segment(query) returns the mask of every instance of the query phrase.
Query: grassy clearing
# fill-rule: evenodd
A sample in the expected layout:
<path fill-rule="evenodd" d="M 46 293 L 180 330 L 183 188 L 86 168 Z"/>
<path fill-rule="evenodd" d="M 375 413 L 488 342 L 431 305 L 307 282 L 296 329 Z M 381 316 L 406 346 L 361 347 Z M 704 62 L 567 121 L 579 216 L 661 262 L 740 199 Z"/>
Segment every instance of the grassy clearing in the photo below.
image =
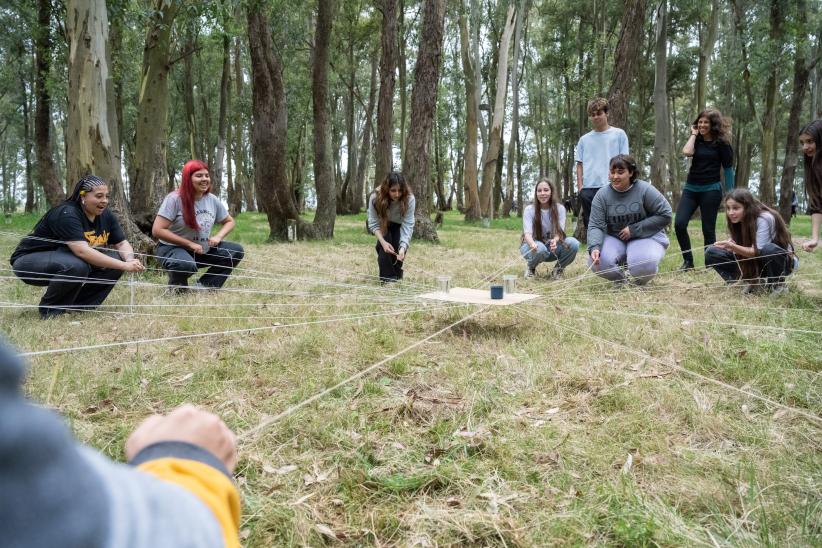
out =
<path fill-rule="evenodd" d="M 644 289 L 614 291 L 594 277 L 572 280 L 586 272 L 580 256 L 561 281 L 519 279 L 520 287 L 545 296 L 534 304 L 489 310 L 271 426 L 261 435 L 243 442 L 237 476 L 244 498 L 243 537 L 247 546 L 302 545 L 419 545 L 519 546 L 583 544 L 622 545 L 820 545 L 822 541 L 822 456 L 819 425 L 779 408 L 671 370 L 673 364 L 819 416 L 821 412 L 819 324 L 822 254 L 804 255 L 788 296 L 745 296 L 720 284 L 713 272 L 672 273 L 680 261 L 674 241 L 658 278 Z M 65 415 L 80 439 L 119 459 L 126 435 L 142 417 L 190 401 L 218 412 L 239 433 L 467 315 L 474 307 L 445 307 L 413 298 L 439 274 L 452 274 L 456 286 L 482 286 L 481 279 L 509 263 L 508 273 L 522 273 L 517 260 L 518 220 L 501 221 L 489 229 L 465 225 L 453 214 L 446 217 L 439 245 L 413 244 L 404 283 L 383 289 L 372 281 L 376 273 L 372 238 L 363 233 L 364 216 L 340 218 L 334 241 L 266 245 L 267 228 L 263 216 L 243 214 L 234 237 L 248 247 L 248 259 L 224 292 L 166 298 L 160 285 L 137 286 L 135 316 L 125 306 L 41 323 L 34 309 L 1 309 L 4 335 L 26 351 L 251 328 L 259 331 L 33 357 L 26 392 Z M 0 285 L 0 300 L 36 305 L 41 291 L 6 279 Z M 115 289 L 107 304 L 128 305 L 130 292 L 126 285 Z M 809 234 L 808 218 L 799 218 L 791 227 L 798 236 Z M 37 219 L 16 217 L 11 230 L 22 232 Z M 149 271 L 139 282 L 163 284 L 162 275 Z M 7 257 L 16 240 L 2 235 L 0 245 Z M 695 222 L 692 243 L 702 243 Z"/>

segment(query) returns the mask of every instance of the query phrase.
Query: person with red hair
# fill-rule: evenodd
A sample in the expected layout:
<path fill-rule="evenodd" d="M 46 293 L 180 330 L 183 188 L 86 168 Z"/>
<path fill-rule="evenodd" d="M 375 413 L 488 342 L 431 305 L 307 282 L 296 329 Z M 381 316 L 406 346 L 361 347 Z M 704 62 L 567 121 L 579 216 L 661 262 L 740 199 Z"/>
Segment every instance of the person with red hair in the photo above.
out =
<path fill-rule="evenodd" d="M 211 191 L 211 184 L 208 166 L 200 160 L 190 160 L 184 165 L 180 187 L 164 198 L 153 224 L 152 233 L 159 241 L 156 251 L 160 264 L 169 273 L 169 286 L 178 291 L 188 289 L 188 279 L 201 268 L 208 267 L 206 273 L 200 277 L 194 288 L 219 289 L 245 254 L 241 245 L 223 240 L 235 227 L 235 221 L 229 214 L 225 206 Z M 223 226 L 213 237 L 211 232 L 215 222 Z"/>

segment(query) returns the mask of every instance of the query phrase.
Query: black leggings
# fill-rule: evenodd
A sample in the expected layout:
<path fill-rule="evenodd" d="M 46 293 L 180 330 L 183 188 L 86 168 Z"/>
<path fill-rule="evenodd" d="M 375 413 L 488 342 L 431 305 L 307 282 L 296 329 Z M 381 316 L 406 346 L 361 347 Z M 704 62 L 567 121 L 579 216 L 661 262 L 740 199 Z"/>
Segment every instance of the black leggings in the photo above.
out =
<path fill-rule="evenodd" d="M 703 238 L 705 247 L 716 243 L 716 221 L 718 210 L 722 200 L 722 191 L 718 190 L 703 192 L 695 192 L 685 189 L 682 193 L 676 212 L 675 223 L 675 233 L 685 261 L 693 264 L 693 257 L 690 239 L 687 229 L 689 221 L 697 209 L 700 208 Z"/>
<path fill-rule="evenodd" d="M 381 281 L 396 281 L 402 279 L 403 275 L 403 262 L 398 260 L 396 256 L 390 254 L 385 252 L 380 242 L 377 240 L 376 249 L 378 257 L 379 276 Z M 399 252 L 401 227 L 401 224 L 389 222 L 386 234 L 383 234 L 383 238 L 390 243 L 396 252 Z"/>

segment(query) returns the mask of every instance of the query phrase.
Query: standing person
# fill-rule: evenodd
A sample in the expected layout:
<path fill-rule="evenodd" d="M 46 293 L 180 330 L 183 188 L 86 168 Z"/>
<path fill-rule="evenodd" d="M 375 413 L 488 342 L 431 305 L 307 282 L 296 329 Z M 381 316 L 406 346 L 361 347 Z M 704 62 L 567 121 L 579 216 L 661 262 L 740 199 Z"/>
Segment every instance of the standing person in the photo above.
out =
<path fill-rule="evenodd" d="M 206 164 L 198 160 L 190 160 L 184 165 L 180 187 L 164 198 L 153 224 L 152 235 L 160 240 L 156 250 L 161 266 L 168 271 L 170 286 L 178 291 L 188 289 L 188 278 L 197 272 L 199 268 L 209 267 L 194 286 L 199 289 L 216 289 L 222 287 L 228 277 L 244 256 L 243 247 L 239 244 L 222 240 L 235 228 L 235 222 L 221 201 L 211 193 L 210 173 Z M 209 235 L 215 222 L 223 227 L 213 236 Z"/>
<path fill-rule="evenodd" d="M 48 286 L 39 304 L 40 317 L 44 319 L 56 316 L 71 310 L 92 310 L 102 304 L 123 272 L 142 272 L 145 266 L 135 257 L 131 244 L 127 240 L 115 215 L 107 208 L 109 201 L 108 183 L 93 175 L 86 175 L 76 183 L 72 193 L 65 201 L 48 211 L 38 222 L 30 235 L 22 239 L 11 256 L 10 261 L 13 271 L 24 283 L 35 286 Z M 103 249 L 109 245 L 114 249 Z"/>
<path fill-rule="evenodd" d="M 523 215 L 523 233 L 520 251 L 527 262 L 525 273 L 526 278 L 534 277 L 536 268 L 542 262 L 557 262 L 551 273 L 552 280 L 560 278 L 566 266 L 573 262 L 580 244 L 574 237 L 566 237 L 564 230 L 566 219 L 566 208 L 555 200 L 554 186 L 548 179 L 542 178 L 536 184 L 533 203 L 525 207 Z"/>
<path fill-rule="evenodd" d="M 0 484 L 4 487 L 0 501 L 0 535 L 4 546 L 19 548 L 61 547 L 66 548 L 168 548 L 185 546 L 195 548 L 239 547 L 240 497 L 232 475 L 237 459 L 235 436 L 217 416 L 189 405 L 178 408 L 167 415 L 150 417 L 134 430 L 126 443 L 125 454 L 131 466 L 115 463 L 94 450 L 77 443 L 68 432 L 66 421 L 45 408 L 27 401 L 23 395 L 24 365 L 14 351 L 0 340 L 0 463 Z"/>
<path fill-rule="evenodd" d="M 377 237 L 376 248 L 379 272 L 379 277 L 382 283 L 399 281 L 403 276 L 403 263 L 406 257 L 414 226 L 415 198 L 401 173 L 392 171 L 388 173 L 377 189 L 369 198 L 367 226 L 369 231 Z"/>
<path fill-rule="evenodd" d="M 804 161 L 804 173 L 805 187 L 809 202 L 809 211 L 812 223 L 812 233 L 810 241 L 803 244 L 803 249 L 808 252 L 812 252 L 819 244 L 820 230 L 822 223 L 822 119 L 817 119 L 801 129 L 799 138 L 803 153 Z"/>
<path fill-rule="evenodd" d="M 707 248 L 705 254 L 706 266 L 714 268 L 727 283 L 733 283 L 741 278 L 747 282 L 744 291 L 748 293 L 763 289 L 777 293 L 786 292 L 785 279 L 794 269 L 794 256 L 790 233 L 784 221 L 778 212 L 755 199 L 748 189 L 737 188 L 725 197 L 725 209 L 730 239 L 718 242 Z"/>
<path fill-rule="evenodd" d="M 610 185 L 600 190 L 595 197 L 592 206 L 590 223 L 587 234 L 589 257 L 588 263 L 599 276 L 612 281 L 621 288 L 628 280 L 622 268 L 624 264 L 637 285 L 644 285 L 655 276 L 669 243 L 663 229 L 670 224 L 672 217 L 671 206 L 662 194 L 647 182 L 637 179 L 638 172 L 635 160 L 630 155 L 618 155 L 610 160 Z"/>
<path fill-rule="evenodd" d="M 599 189 L 607 185 L 609 178 L 609 162 L 611 158 L 619 154 L 629 154 L 629 147 L 627 135 L 622 129 L 610 126 L 608 122 L 608 101 L 604 98 L 596 98 L 588 102 L 587 111 L 593 130 L 580 137 L 575 150 L 576 173 L 578 196 L 582 206 L 583 223 L 587 231 L 593 199 Z"/>
<path fill-rule="evenodd" d="M 735 176 L 733 166 L 733 150 L 730 144 L 730 123 L 718 110 L 708 109 L 699 114 L 691 127 L 691 134 L 682 151 L 684 155 L 692 158 L 691 164 L 675 217 L 675 232 L 684 259 L 679 271 L 686 271 L 694 269 L 694 261 L 687 226 L 696 209 L 700 210 L 703 239 L 706 246 L 713 244 L 716 240 L 716 220 L 723 193 L 719 172 L 724 169 L 725 190 L 729 192 L 735 187 Z"/>

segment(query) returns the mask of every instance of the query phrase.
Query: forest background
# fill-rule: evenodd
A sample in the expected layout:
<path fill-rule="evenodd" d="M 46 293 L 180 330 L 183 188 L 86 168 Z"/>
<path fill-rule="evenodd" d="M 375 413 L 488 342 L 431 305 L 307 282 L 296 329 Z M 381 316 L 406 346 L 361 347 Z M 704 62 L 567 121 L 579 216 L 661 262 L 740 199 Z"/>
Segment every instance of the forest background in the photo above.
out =
<path fill-rule="evenodd" d="M 142 0 L 4 0 L 0 20 L 5 31 L 0 38 L 0 172 L 4 213 L 41 211 L 59 202 L 80 175 L 89 171 L 113 181 L 114 208 L 128 226 L 129 237 L 147 247 L 146 233 L 161 198 L 176 185 L 184 161 L 200 157 L 211 166 L 215 192 L 229 204 L 231 212 L 261 211 L 267 214 L 271 239 L 284 239 L 288 219 L 298 219 L 299 238 L 332 238 L 336 215 L 362 211 L 369 192 L 389 169 L 402 169 L 418 197 L 416 236 L 436 240 L 433 213 L 457 208 L 469 221 L 521 213 L 537 176 L 551 177 L 563 198 L 574 193 L 574 145 L 589 128 L 585 104 L 599 94 L 611 100 L 610 124 L 625 128 L 644 175 L 676 204 L 688 167 L 679 151 L 697 111 L 713 105 L 732 118 L 737 185 L 750 187 L 766 203 L 779 205 L 787 219 L 793 190 L 806 205 L 797 151 L 799 125 L 822 115 L 822 18 L 819 1 L 608 1 L 364 0 L 306 2 L 295 0 L 206 1 Z"/>

